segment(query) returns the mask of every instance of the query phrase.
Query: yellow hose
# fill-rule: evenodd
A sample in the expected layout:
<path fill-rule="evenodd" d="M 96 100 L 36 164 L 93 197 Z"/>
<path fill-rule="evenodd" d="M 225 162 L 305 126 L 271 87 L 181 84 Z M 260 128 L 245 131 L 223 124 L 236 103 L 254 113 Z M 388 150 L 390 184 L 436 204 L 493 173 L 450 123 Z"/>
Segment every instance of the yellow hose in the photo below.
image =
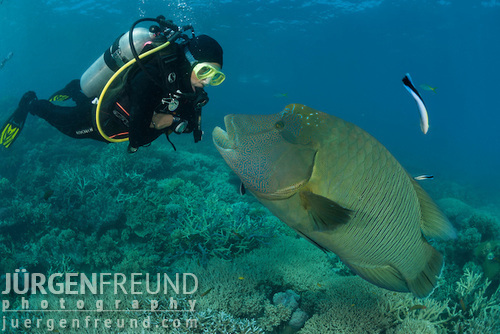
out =
<path fill-rule="evenodd" d="M 96 122 L 98 130 L 101 136 L 105 139 L 110 142 L 123 142 L 129 140 L 129 137 L 125 138 L 117 139 L 111 138 L 105 134 L 101 126 L 99 117 L 100 115 L 100 110 L 104 95 L 105 95 L 109 87 L 114 80 L 119 75 L 126 69 L 135 63 L 136 59 L 134 58 L 121 67 L 108 81 L 101 93 L 99 97 L 97 106 L 96 111 Z M 143 54 L 139 55 L 139 59 L 142 59 L 152 54 L 165 48 L 170 45 L 170 41 L 168 41 L 163 44 Z"/>

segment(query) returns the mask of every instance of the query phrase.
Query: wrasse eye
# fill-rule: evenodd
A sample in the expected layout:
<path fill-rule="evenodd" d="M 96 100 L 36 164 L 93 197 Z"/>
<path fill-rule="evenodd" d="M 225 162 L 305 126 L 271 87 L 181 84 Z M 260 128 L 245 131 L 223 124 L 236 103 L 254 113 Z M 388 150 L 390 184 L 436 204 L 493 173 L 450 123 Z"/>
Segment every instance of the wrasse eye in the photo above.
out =
<path fill-rule="evenodd" d="M 284 128 L 285 125 L 283 121 L 279 121 L 275 123 L 275 128 L 279 130 L 280 129 Z"/>

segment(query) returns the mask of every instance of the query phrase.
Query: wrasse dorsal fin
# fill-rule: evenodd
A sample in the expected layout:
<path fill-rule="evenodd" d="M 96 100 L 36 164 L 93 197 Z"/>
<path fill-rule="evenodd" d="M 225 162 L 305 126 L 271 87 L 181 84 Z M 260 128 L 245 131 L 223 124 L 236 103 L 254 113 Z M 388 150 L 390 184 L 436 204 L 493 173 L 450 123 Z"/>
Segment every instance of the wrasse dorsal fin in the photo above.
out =
<path fill-rule="evenodd" d="M 315 194 L 308 190 L 300 191 L 300 197 L 302 206 L 309 212 L 315 224 L 315 231 L 322 231 L 333 230 L 341 226 L 346 224 L 350 221 L 353 211 L 348 209 L 329 199 L 320 195 Z"/>

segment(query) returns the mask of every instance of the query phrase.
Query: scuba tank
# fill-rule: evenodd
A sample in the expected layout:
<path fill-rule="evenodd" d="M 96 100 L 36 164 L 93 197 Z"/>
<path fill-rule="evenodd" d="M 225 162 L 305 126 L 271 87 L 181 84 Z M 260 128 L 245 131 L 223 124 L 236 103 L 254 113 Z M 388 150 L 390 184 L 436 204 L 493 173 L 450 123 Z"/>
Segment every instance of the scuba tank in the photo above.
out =
<path fill-rule="evenodd" d="M 129 42 L 130 31 L 119 36 L 112 45 L 85 71 L 80 80 L 81 88 L 83 92 L 87 97 L 91 98 L 99 96 L 102 90 L 108 81 L 113 75 L 117 71 L 125 64 L 129 61 L 135 58 Z M 133 45 L 139 54 L 142 51 L 146 43 L 152 41 L 156 35 L 145 28 L 140 27 L 133 29 Z"/>
<path fill-rule="evenodd" d="M 189 37 L 182 32 L 191 30 L 191 39 L 195 36 L 192 25 L 176 26 L 171 20 L 167 20 L 161 15 L 156 18 L 143 18 L 134 22 L 128 33 L 122 35 L 113 44 L 82 76 L 80 86 L 88 98 L 99 97 L 93 101 L 95 105 L 95 122 L 100 135 L 106 142 L 122 142 L 128 140 L 128 128 L 121 133 L 108 135 L 102 123 L 107 115 L 106 111 L 102 112 L 100 107 L 115 103 L 116 94 L 120 94 L 121 88 L 114 86 L 109 93 L 111 87 L 118 77 L 122 78 L 130 70 L 132 66 L 137 65 L 153 81 L 162 86 L 163 82 L 157 82 L 157 78 L 144 66 L 142 59 L 161 51 L 181 38 L 188 42 Z M 146 21 L 156 22 L 158 26 L 154 25 L 148 30 L 144 28 L 135 28 L 137 24 Z M 144 50 L 147 42 L 152 42 L 153 49 Z M 116 85 L 125 84 L 119 80 Z"/>

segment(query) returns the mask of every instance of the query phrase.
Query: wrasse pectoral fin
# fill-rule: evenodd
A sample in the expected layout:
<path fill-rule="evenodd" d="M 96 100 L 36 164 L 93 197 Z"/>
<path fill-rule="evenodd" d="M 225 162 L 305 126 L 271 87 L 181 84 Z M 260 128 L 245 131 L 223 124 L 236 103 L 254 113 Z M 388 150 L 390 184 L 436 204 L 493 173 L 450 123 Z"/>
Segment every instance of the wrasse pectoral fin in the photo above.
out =
<path fill-rule="evenodd" d="M 337 203 L 323 196 L 315 194 L 310 191 L 305 190 L 300 192 L 301 203 L 305 209 L 309 211 L 315 223 L 315 229 L 318 231 L 332 230 L 349 222 L 353 211 L 343 207 Z"/>

